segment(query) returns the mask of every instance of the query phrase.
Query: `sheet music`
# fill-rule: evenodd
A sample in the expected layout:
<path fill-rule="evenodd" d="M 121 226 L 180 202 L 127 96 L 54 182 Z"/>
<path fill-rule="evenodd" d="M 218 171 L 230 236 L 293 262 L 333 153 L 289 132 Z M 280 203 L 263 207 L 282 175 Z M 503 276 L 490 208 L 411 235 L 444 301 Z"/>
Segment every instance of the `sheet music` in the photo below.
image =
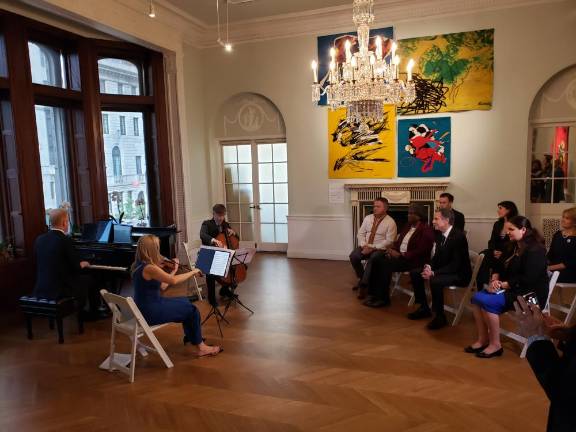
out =
<path fill-rule="evenodd" d="M 210 274 L 219 276 L 223 276 L 225 275 L 230 255 L 228 252 L 220 251 L 215 251 L 213 259 L 210 270 Z"/>

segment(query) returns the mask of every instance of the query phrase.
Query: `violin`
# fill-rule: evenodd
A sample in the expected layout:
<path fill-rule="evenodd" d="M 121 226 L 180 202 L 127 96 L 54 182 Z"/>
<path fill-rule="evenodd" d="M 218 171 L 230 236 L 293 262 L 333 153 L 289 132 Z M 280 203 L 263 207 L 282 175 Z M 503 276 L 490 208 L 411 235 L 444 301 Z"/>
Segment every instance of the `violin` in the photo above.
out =
<path fill-rule="evenodd" d="M 221 277 L 217 280 L 221 285 L 226 286 L 234 285 L 235 286 L 242 282 L 246 279 L 247 271 L 247 266 L 243 263 L 238 263 L 230 266 L 230 267 L 227 277 Z M 235 250 L 239 248 L 239 242 L 240 240 L 237 234 L 231 235 L 227 234 L 230 227 L 228 222 L 224 221 L 222 224 L 223 231 L 214 238 L 219 241 L 228 249 Z"/>

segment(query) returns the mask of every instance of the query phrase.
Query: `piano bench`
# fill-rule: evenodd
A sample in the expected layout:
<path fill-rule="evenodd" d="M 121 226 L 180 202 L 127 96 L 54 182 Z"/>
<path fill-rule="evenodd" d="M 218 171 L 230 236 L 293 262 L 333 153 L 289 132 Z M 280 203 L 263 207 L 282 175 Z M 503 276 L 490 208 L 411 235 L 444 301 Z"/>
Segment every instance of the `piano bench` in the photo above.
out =
<path fill-rule="evenodd" d="M 51 330 L 54 328 L 54 322 L 56 320 L 58 336 L 58 343 L 62 344 L 64 342 L 63 331 L 63 318 L 64 318 L 77 312 L 78 318 L 78 325 L 79 333 L 83 334 L 84 329 L 82 316 L 77 307 L 74 297 L 69 297 L 56 300 L 43 299 L 31 296 L 22 296 L 19 300 L 20 307 L 25 315 L 26 319 L 27 333 L 28 340 L 33 338 L 32 329 L 32 317 L 41 317 L 48 318 Z"/>

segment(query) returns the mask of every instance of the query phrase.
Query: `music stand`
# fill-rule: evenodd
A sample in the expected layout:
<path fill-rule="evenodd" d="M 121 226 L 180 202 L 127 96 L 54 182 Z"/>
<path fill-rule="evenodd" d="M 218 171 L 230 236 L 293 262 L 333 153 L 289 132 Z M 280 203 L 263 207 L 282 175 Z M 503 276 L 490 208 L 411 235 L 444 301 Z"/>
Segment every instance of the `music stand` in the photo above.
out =
<path fill-rule="evenodd" d="M 224 321 L 227 325 L 231 324 L 229 322 L 218 308 L 218 305 L 216 304 L 209 303 L 211 308 L 209 313 L 208 314 L 201 323 L 201 326 L 205 325 L 204 324 L 209 318 L 214 317 L 216 320 L 220 336 L 223 338 L 223 333 L 221 327 L 220 321 Z"/>
<path fill-rule="evenodd" d="M 236 283 L 235 272 L 232 275 L 232 283 L 229 287 L 232 295 L 228 298 L 222 317 L 224 318 L 229 309 L 233 305 L 239 305 L 248 311 L 252 316 L 255 312 L 248 307 L 239 299 L 239 295 L 234 292 L 239 283 Z M 246 264 L 250 263 L 256 251 L 255 249 L 246 249 L 239 251 L 238 249 L 232 258 L 231 266 L 240 264 L 246 266 Z"/>

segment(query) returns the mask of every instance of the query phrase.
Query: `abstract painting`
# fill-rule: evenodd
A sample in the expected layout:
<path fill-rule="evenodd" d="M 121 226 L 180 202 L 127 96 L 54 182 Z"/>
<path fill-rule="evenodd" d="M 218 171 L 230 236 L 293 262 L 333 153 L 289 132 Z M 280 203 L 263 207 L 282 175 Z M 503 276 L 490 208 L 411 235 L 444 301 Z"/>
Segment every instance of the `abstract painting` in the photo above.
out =
<path fill-rule="evenodd" d="M 451 117 L 434 117 L 436 118 L 404 119 L 398 121 L 398 177 L 450 177 L 451 146 Z"/>
<path fill-rule="evenodd" d="M 334 111 L 328 110 L 329 172 L 329 178 L 333 179 L 344 178 L 393 178 L 395 169 L 395 134 L 396 120 L 395 105 L 385 105 L 385 114 L 382 122 L 368 123 L 370 131 L 366 133 L 360 132 L 357 124 L 349 124 L 346 119 L 346 112 L 344 108 Z"/>
<path fill-rule="evenodd" d="M 401 70 L 410 58 L 415 60 L 414 74 L 417 96 L 415 101 L 398 107 L 398 115 L 409 115 L 439 112 L 450 112 L 472 110 L 490 110 L 492 106 L 494 55 L 494 29 L 481 30 L 399 40 L 398 52 L 402 59 Z"/>
<path fill-rule="evenodd" d="M 358 51 L 357 32 L 344 33 L 322 36 L 317 38 L 318 78 L 322 87 L 324 89 L 328 76 L 330 61 L 330 48 L 334 47 L 336 50 L 336 60 L 339 64 L 345 61 L 345 42 L 349 39 L 352 44 L 352 53 Z M 369 49 L 375 51 L 375 42 L 377 35 L 383 39 L 382 48 L 384 57 L 391 50 L 393 35 L 393 27 L 387 27 L 389 28 L 371 29 L 370 32 Z M 326 95 L 322 95 L 318 105 L 326 105 Z"/>

